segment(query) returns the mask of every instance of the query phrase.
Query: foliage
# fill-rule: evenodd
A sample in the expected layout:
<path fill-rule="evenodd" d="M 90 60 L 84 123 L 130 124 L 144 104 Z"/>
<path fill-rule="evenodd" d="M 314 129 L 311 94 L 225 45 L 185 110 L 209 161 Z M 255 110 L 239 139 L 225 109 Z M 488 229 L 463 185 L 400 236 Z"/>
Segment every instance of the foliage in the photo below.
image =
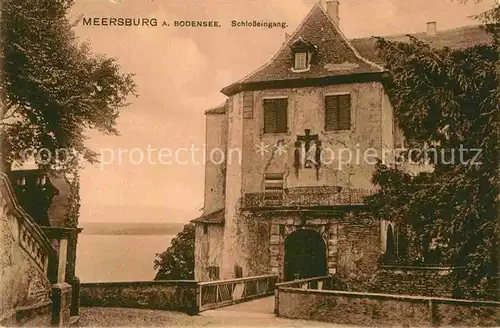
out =
<path fill-rule="evenodd" d="M 66 210 L 66 222 L 68 222 L 70 227 L 76 227 L 78 226 L 80 210 L 80 176 L 77 170 L 73 176 L 65 176 L 65 180 L 70 186 L 67 205 Z"/>
<path fill-rule="evenodd" d="M 179 234 L 172 240 L 171 245 L 166 251 L 160 254 L 156 254 L 156 258 L 154 261 L 154 270 L 158 270 L 154 280 L 190 280 L 194 279 L 194 262 L 195 240 L 195 228 L 194 224 L 187 224 Z"/>
<path fill-rule="evenodd" d="M 494 41 L 495 46 L 500 47 L 500 38 L 498 37 L 500 34 L 500 4 L 497 0 L 493 7 L 493 8 L 483 13 L 476 16 L 475 18 L 483 23 L 483 27 L 485 28 L 487 32 L 494 36 Z"/>
<path fill-rule="evenodd" d="M 78 44 L 77 40 L 67 16 L 68 11 L 73 3 L 73 0 L 38 0 L 34 1 L 14 0 L 5 0 L 2 10 L 2 22 L 1 31 L 4 75 L 1 87 L 4 93 L 2 97 L 4 107 L 0 119 L 0 131 L 3 143 L 3 160 L 6 164 L 23 159 L 19 152 L 28 149 L 48 149 L 37 158 L 39 167 L 73 173 L 79 165 L 80 156 L 91 162 L 95 162 L 97 154 L 84 146 L 85 134 L 91 128 L 106 134 L 118 134 L 115 125 L 121 108 L 127 105 L 126 101 L 129 95 L 135 94 L 135 85 L 130 74 L 119 73 L 120 67 L 115 59 L 93 54 L 87 44 Z M 55 154 L 58 149 L 61 155 L 58 162 Z M 70 153 L 63 156 L 61 149 Z"/>
<path fill-rule="evenodd" d="M 434 171 L 419 174 L 415 176 L 405 172 L 401 166 L 390 167 L 379 163 L 372 181 L 380 187 L 380 192 L 367 200 L 377 217 L 394 220 L 402 225 L 410 225 L 414 233 L 412 241 L 418 250 L 416 256 L 425 260 L 431 250 L 438 251 L 443 260 L 447 263 L 465 268 L 458 278 L 457 283 L 461 284 L 461 297 L 481 297 L 486 290 L 496 289 L 498 270 L 498 237 L 500 233 L 498 222 L 499 200 L 499 164 L 500 64 L 499 39 L 497 31 L 500 5 L 496 5 L 488 15 L 490 25 L 486 26 L 486 31 L 492 34 L 494 42 L 459 50 L 433 48 L 428 44 L 411 37 L 409 43 L 393 42 L 380 38 L 378 42 L 379 51 L 385 60 L 388 71 L 384 83 L 395 110 L 395 117 L 406 138 L 413 148 L 431 147 L 427 152 Z M 477 152 L 473 149 L 481 149 L 480 158 L 474 159 Z"/>

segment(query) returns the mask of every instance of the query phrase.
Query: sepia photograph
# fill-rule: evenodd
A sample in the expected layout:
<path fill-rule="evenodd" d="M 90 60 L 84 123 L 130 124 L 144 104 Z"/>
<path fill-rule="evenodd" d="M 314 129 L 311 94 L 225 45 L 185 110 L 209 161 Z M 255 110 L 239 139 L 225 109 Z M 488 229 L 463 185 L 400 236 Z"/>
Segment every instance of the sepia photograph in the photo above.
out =
<path fill-rule="evenodd" d="M 500 327 L 500 0 L 0 0 L 0 327 Z"/>

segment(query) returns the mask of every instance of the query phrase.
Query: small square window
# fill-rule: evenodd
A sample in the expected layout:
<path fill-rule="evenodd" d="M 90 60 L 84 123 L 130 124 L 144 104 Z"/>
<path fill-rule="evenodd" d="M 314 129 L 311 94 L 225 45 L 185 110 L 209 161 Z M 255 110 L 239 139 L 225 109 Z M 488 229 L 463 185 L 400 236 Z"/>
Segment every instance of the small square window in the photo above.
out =
<path fill-rule="evenodd" d="M 307 52 L 296 52 L 295 55 L 295 60 L 294 69 L 297 70 L 303 70 L 307 69 L 308 65 L 307 60 L 308 55 Z"/>
<path fill-rule="evenodd" d="M 237 265 L 235 265 L 235 278 L 242 278 L 243 276 L 243 271 L 242 267 L 241 267 Z"/>
<path fill-rule="evenodd" d="M 264 187 L 265 191 L 282 191 L 284 188 L 284 184 L 283 173 L 265 173 L 264 176 Z"/>

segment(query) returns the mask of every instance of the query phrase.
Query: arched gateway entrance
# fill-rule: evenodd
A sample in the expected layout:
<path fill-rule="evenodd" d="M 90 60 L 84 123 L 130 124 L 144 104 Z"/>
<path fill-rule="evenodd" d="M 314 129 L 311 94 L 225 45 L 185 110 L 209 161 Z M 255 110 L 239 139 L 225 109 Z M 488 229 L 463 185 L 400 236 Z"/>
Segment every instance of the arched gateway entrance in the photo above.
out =
<path fill-rule="evenodd" d="M 284 277 L 286 281 L 288 281 L 300 278 L 300 279 L 319 276 L 323 276 L 327 274 L 327 257 L 325 244 L 320 234 L 311 230 L 299 230 L 290 234 L 285 240 Z"/>

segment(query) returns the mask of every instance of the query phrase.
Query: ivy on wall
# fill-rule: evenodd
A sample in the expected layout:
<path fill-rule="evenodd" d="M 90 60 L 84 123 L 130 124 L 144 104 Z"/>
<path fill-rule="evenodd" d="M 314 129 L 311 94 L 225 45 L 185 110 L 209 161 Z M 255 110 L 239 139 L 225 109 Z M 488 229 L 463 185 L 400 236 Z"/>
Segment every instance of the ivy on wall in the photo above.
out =
<path fill-rule="evenodd" d="M 80 174 L 76 170 L 72 177 L 65 176 L 65 181 L 69 184 L 70 188 L 68 198 L 66 205 L 66 218 L 67 227 L 71 227 L 75 228 L 78 226 L 80 210 Z"/>

